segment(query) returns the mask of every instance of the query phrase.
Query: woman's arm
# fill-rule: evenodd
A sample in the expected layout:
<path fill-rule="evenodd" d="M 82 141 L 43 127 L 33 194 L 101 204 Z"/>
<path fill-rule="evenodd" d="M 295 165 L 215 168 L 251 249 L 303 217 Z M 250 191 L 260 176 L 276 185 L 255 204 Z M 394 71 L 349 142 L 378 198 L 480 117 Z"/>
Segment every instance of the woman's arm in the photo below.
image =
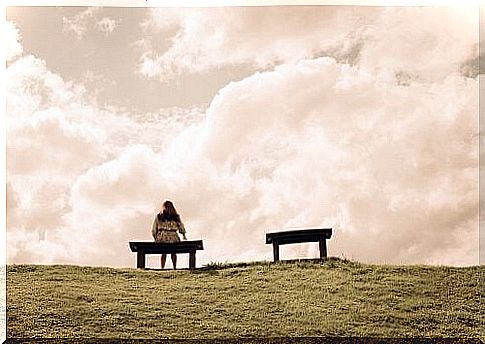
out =
<path fill-rule="evenodd" d="M 155 217 L 152 224 L 152 235 L 154 239 L 155 240 L 156 240 L 157 228 L 157 217 Z"/>
<path fill-rule="evenodd" d="M 180 221 L 178 224 L 178 229 L 179 231 L 182 235 L 184 240 L 187 240 L 186 235 L 186 231 L 183 223 Z"/>

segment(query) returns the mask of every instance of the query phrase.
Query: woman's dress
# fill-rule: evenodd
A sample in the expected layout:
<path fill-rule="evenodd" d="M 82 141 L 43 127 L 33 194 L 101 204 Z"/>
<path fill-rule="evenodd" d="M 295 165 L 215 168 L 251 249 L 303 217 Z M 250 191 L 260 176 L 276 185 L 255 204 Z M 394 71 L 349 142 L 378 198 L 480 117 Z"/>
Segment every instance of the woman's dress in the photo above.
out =
<path fill-rule="evenodd" d="M 153 222 L 152 229 L 152 234 L 155 242 L 165 242 L 167 243 L 180 242 L 180 239 L 177 233 L 178 230 L 182 235 L 186 233 L 183 223 L 178 221 L 173 220 L 159 219 L 159 216 L 156 216 Z"/>

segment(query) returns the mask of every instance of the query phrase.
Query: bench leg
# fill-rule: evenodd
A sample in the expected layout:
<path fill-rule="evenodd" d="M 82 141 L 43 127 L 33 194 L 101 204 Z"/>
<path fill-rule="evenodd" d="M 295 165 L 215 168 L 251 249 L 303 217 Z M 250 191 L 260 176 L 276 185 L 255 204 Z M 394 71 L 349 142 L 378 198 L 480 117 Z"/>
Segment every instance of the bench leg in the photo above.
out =
<path fill-rule="evenodd" d="M 326 239 L 324 238 L 320 238 L 319 241 L 319 247 L 320 255 L 320 259 L 324 259 L 327 258 L 327 252 L 326 243 Z"/>
<path fill-rule="evenodd" d="M 137 254 L 137 268 L 145 269 L 145 253 L 142 251 L 138 251 Z"/>
<path fill-rule="evenodd" d="M 279 260 L 279 244 L 277 242 L 273 242 L 273 248 L 274 262 L 278 262 Z"/>
<path fill-rule="evenodd" d="M 196 261 L 196 251 L 194 250 L 189 253 L 189 269 L 191 270 L 195 269 Z"/>

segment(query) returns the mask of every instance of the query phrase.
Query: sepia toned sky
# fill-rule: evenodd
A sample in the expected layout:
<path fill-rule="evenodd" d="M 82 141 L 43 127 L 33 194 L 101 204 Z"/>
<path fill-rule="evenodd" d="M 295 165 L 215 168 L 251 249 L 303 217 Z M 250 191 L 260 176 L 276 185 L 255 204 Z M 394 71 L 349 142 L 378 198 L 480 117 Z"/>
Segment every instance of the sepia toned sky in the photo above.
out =
<path fill-rule="evenodd" d="M 470 265 L 479 264 L 478 207 L 478 9 L 471 7 L 255 6 L 251 7 L 166 8 L 62 7 L 8 7 L 6 12 L 7 194 L 7 263 L 71 264 L 134 267 L 136 259 L 127 246 L 129 240 L 151 240 L 151 222 L 163 199 L 172 199 L 186 226 L 189 240 L 204 239 L 205 250 L 198 254 L 198 266 L 210 262 L 272 260 L 272 249 L 265 243 L 265 233 L 292 228 L 332 227 L 335 232 L 328 244 L 329 255 L 373 263 Z M 315 244 L 282 246 L 281 258 L 312 257 L 318 252 Z M 149 257 L 148 265 L 158 267 L 158 257 Z"/>

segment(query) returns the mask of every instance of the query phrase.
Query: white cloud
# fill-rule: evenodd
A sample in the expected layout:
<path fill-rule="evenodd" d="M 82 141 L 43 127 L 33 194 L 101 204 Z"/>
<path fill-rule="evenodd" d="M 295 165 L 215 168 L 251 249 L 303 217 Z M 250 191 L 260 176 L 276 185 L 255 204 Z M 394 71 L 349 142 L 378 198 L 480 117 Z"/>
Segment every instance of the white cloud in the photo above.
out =
<path fill-rule="evenodd" d="M 450 236 L 463 237 L 473 242 L 477 239 L 478 192 L 476 187 L 478 166 L 477 149 L 477 80 L 449 77 L 441 85 L 401 87 L 397 82 L 385 82 L 358 69 L 340 65 L 326 58 L 278 67 L 272 72 L 258 74 L 223 89 L 208 110 L 210 122 L 203 150 L 217 168 L 232 175 L 249 176 L 252 188 L 240 202 L 251 206 L 232 213 L 225 208 L 225 224 L 238 217 L 230 235 L 256 237 L 266 230 L 295 226 L 331 226 L 337 229 L 333 250 L 353 255 L 359 259 L 383 262 L 426 262 L 453 248 L 456 242 L 442 238 L 444 227 Z M 468 249 L 468 263 L 476 262 L 478 252 Z M 352 79 L 352 86 L 338 87 L 342 79 Z M 408 253 L 410 246 L 415 246 L 419 252 Z M 222 227 L 216 237 L 225 232 Z"/>
<path fill-rule="evenodd" d="M 47 70 L 45 62 L 31 55 L 27 55 L 14 61 L 6 70 L 6 85 L 7 113 L 17 121 L 7 121 L 7 128 L 18 121 L 29 120 L 30 116 L 36 111 L 45 109 L 49 106 L 64 107 L 73 104 L 79 103 L 86 90 L 81 86 L 66 82 L 58 75 Z"/>
<path fill-rule="evenodd" d="M 122 20 L 116 20 L 112 18 L 106 17 L 104 17 L 96 23 L 98 29 L 106 35 L 108 35 L 112 33 L 121 21 Z"/>
<path fill-rule="evenodd" d="M 418 8 L 410 7 L 403 7 L 399 8 L 385 8 L 376 26 L 370 26 L 364 33 L 365 42 L 359 55 L 359 64 L 371 68 L 375 71 L 380 70 L 390 72 L 407 74 L 412 77 L 427 80 L 435 80 L 459 71 L 463 62 L 478 57 L 478 15 L 471 15 L 470 9 L 455 7 Z"/>
<path fill-rule="evenodd" d="M 356 10 L 351 8 L 342 8 L 337 12 L 332 9 L 324 11 L 323 6 L 310 9 L 302 7 L 221 8 L 201 9 L 153 9 L 151 19 L 143 25 L 149 32 L 166 33 L 177 27 L 179 32 L 172 38 L 173 45 L 160 56 L 152 50 L 146 51 L 141 59 L 141 72 L 148 76 L 158 75 L 164 79 L 185 72 L 199 72 L 225 64 L 237 64 L 250 63 L 262 68 L 283 62 L 291 62 L 298 59 L 320 54 L 325 50 L 336 49 L 348 50 L 355 42 L 354 21 L 367 21 L 376 14 L 361 8 L 358 15 Z"/>
<path fill-rule="evenodd" d="M 109 17 L 103 17 L 98 20 L 95 16 L 102 11 L 102 7 L 88 7 L 87 9 L 79 13 L 72 17 L 63 17 L 63 31 L 67 33 L 73 32 L 78 40 L 80 40 L 87 34 L 89 29 L 95 29 L 101 32 L 107 36 L 112 33 L 121 22 L 121 19 L 116 19 Z"/>
<path fill-rule="evenodd" d="M 18 29 L 16 28 L 15 23 L 9 21 L 5 21 L 3 25 L 3 35 L 4 39 L 5 55 L 7 62 L 9 62 L 13 60 L 17 57 L 22 54 L 23 50 L 22 46 L 19 42 L 20 38 L 20 34 Z"/>
<path fill-rule="evenodd" d="M 79 231 L 80 225 L 71 221 L 79 208 L 79 202 L 73 202 L 71 195 L 84 174 L 90 176 L 92 170 L 130 151 L 133 144 L 148 143 L 160 151 L 177 133 L 200 120 L 200 110 L 190 109 L 185 113 L 183 109 L 174 108 L 142 117 L 119 112 L 114 109 L 101 109 L 88 102 L 84 87 L 63 80 L 59 75 L 47 70 L 45 62 L 31 55 L 17 59 L 7 67 L 7 105 L 7 147 L 8 248 L 8 262 L 52 262 L 97 264 L 95 256 L 85 256 L 82 247 L 89 242 L 89 231 Z M 114 264 L 119 250 L 106 260 L 99 263 Z M 124 210 L 128 209 L 127 214 L 134 213 L 129 204 L 122 204 Z M 98 222 L 99 226 L 90 228 L 96 233 L 103 222 Z M 158 169 L 151 168 L 151 173 L 158 173 Z M 99 214 L 99 221 L 105 218 Z"/>
<path fill-rule="evenodd" d="M 63 32 L 73 32 L 78 40 L 82 39 L 86 33 L 88 29 L 89 23 L 93 18 L 96 12 L 98 12 L 100 8 L 98 7 L 88 7 L 87 9 L 79 13 L 71 18 L 63 17 Z"/>
<path fill-rule="evenodd" d="M 223 65 L 244 64 L 249 63 L 258 68 L 265 68 L 284 63 L 321 56 L 332 56 L 343 62 L 359 63 L 380 71 L 416 75 L 423 78 L 442 76 L 441 72 L 456 72 L 459 64 L 468 58 L 477 56 L 478 28 L 477 16 L 471 16 L 468 8 L 442 7 L 405 7 L 397 8 L 375 7 L 350 7 L 322 6 L 284 7 L 249 8 L 153 9 L 151 19 L 142 25 L 153 40 L 146 44 L 146 50 L 140 58 L 140 72 L 149 77 L 159 76 L 164 81 L 183 73 L 198 73 Z M 151 48 L 163 42 L 171 30 L 177 30 L 169 49 L 161 53 Z"/>
<path fill-rule="evenodd" d="M 60 109 L 50 108 L 48 110 L 36 112 L 26 121 L 17 127 L 10 129 L 7 143 L 8 157 L 16 157 L 9 160 L 9 171 L 16 174 L 42 173 L 51 174 L 65 173 L 70 170 L 74 173 L 89 167 L 104 155 L 100 147 L 105 143 L 104 131 L 91 127 L 85 123 L 76 123 L 68 120 Z"/>

